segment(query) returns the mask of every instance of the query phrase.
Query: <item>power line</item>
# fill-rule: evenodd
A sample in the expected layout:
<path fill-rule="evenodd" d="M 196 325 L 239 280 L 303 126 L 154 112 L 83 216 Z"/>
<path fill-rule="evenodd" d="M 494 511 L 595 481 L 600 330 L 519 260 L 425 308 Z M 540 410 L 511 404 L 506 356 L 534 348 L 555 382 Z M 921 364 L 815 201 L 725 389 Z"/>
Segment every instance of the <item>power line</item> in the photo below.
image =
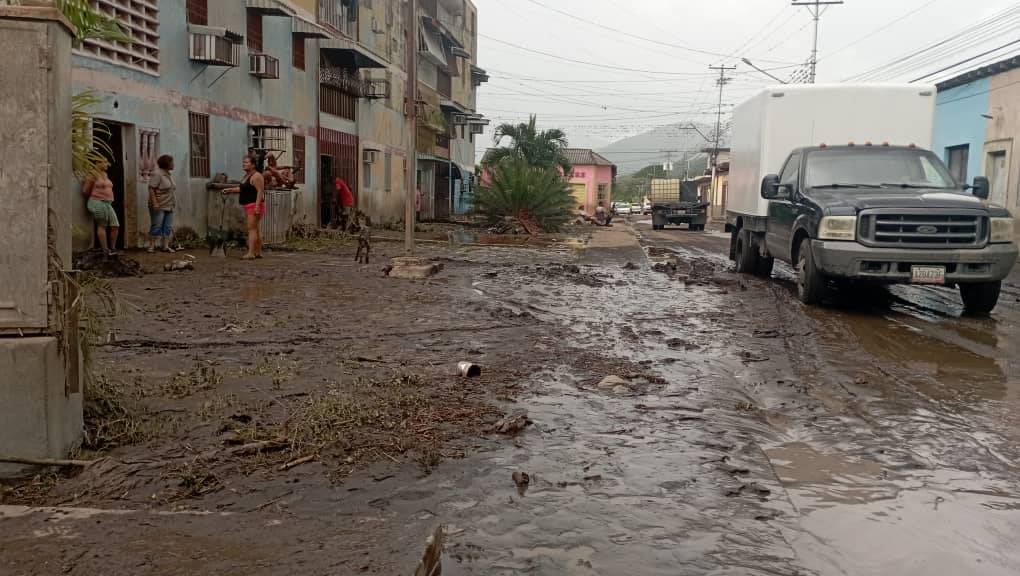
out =
<path fill-rule="evenodd" d="M 672 43 L 651 39 L 583 18 L 574 14 L 549 6 L 537 0 L 527 0 L 530 2 L 546 9 L 588 24 L 594 26 L 626 36 L 647 42 L 657 44 L 698 54 L 727 58 L 727 54 L 699 49 Z M 771 61 L 775 63 L 788 63 L 790 62 Z"/>
<path fill-rule="evenodd" d="M 1013 82 L 978 92 L 973 93 L 963 96 L 937 103 L 937 106 L 941 106 L 976 97 L 991 93 L 992 92 L 1009 87 L 1020 84 L 1020 80 L 1018 80 Z"/>
<path fill-rule="evenodd" d="M 940 0 L 928 0 L 928 1 L 914 9 L 896 18 L 884 25 L 863 36 L 828 53 L 823 56 L 819 60 L 827 59 L 842 52 L 847 49 L 864 41 L 910 17 Z"/>
<path fill-rule="evenodd" d="M 949 66 L 940 69 L 922 76 L 910 81 L 911 83 L 918 82 L 947 71 L 958 67 L 964 64 L 980 58 L 984 57 L 1008 47 L 1020 43 L 1020 39 L 1012 41 L 988 51 L 979 54 L 955 63 Z"/>

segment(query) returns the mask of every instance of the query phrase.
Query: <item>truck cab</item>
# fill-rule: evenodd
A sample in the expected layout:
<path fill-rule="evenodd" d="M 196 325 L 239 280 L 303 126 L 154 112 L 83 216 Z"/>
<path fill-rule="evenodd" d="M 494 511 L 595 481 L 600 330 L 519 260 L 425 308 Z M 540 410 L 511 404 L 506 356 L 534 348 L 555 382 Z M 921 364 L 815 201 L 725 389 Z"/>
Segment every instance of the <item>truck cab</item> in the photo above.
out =
<path fill-rule="evenodd" d="M 1004 208 L 988 203 L 988 179 L 977 177 L 971 187 L 955 181 L 940 159 L 930 151 L 913 146 L 866 145 L 802 147 L 790 152 L 779 173 L 766 175 L 761 181 L 760 196 L 768 203 L 766 218 L 735 219 L 731 224 L 731 253 L 740 272 L 769 276 L 775 258 L 790 263 L 796 270 L 798 297 L 807 304 L 821 303 L 830 282 L 913 283 L 958 286 L 967 313 L 986 315 L 996 306 L 1002 282 L 1018 258 L 1011 214 Z"/>

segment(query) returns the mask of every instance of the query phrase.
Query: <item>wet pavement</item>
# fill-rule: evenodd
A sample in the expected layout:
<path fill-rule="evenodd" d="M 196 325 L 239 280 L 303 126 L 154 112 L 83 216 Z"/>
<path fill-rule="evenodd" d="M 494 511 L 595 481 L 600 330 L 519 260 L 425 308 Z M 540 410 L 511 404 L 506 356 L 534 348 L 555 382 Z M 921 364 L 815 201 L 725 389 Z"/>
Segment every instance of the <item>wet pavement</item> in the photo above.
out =
<path fill-rule="evenodd" d="M 517 437 L 480 437 L 463 459 L 445 461 L 426 477 L 402 469 L 383 475 L 377 467 L 358 471 L 333 490 L 302 474 L 303 484 L 280 491 L 282 501 L 242 516 L 283 551 L 254 545 L 244 558 L 244 539 L 216 531 L 225 521 L 214 513 L 183 517 L 150 512 L 137 519 L 118 517 L 150 538 L 170 538 L 190 563 L 207 546 L 221 550 L 211 573 L 276 574 L 410 573 L 424 535 L 445 524 L 449 540 L 443 567 L 444 575 L 566 574 L 571 575 L 1020 575 L 1020 339 L 1020 271 L 1009 280 L 998 309 L 987 319 L 962 318 L 957 294 L 932 288 L 900 287 L 840 293 L 828 308 L 805 308 L 794 296 L 791 270 L 779 264 L 771 281 L 733 274 L 726 235 L 671 229 L 656 232 L 636 218 L 607 230 L 598 230 L 584 249 L 572 243 L 532 248 L 459 246 L 495 242 L 480 237 L 457 237 L 456 257 L 462 266 L 478 267 L 465 287 L 480 304 L 537 320 L 543 334 L 511 343 L 549 360 L 523 378 L 531 393 L 505 409 L 526 409 L 534 424 Z M 24 511 L 6 509 L 8 528 L 72 538 L 44 515 L 24 522 Z M 203 573 L 184 561 L 145 574 Z M 132 540 L 126 548 L 146 559 L 159 553 Z M 527 471 L 531 482 L 520 490 L 511 475 Z M 580 367 L 573 353 L 605 358 Z M 39 565 L 23 574 L 50 574 Z M 334 554 L 343 561 L 311 562 Z"/>

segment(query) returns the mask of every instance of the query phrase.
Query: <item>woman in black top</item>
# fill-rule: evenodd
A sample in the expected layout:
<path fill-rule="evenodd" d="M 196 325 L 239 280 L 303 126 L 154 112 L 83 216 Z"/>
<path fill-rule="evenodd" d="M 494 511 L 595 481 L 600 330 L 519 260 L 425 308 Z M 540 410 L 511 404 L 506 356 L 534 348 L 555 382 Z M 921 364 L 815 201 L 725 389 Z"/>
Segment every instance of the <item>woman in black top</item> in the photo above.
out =
<path fill-rule="evenodd" d="M 246 155 L 241 162 L 245 174 L 239 186 L 225 189 L 224 194 L 235 193 L 239 195 L 239 203 L 244 207 L 247 223 L 247 243 L 248 251 L 241 259 L 249 260 L 262 257 L 262 243 L 259 226 L 260 221 L 265 211 L 264 192 L 264 179 L 257 166 L 257 158 L 252 155 Z"/>

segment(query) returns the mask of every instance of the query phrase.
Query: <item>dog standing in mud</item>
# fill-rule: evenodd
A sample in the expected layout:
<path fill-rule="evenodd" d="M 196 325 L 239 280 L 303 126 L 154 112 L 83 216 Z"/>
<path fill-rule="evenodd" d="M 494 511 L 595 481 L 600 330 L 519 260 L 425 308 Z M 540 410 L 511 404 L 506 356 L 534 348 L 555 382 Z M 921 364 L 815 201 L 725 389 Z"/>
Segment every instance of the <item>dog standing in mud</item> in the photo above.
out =
<path fill-rule="evenodd" d="M 369 264 L 369 255 L 371 247 L 370 240 L 370 230 L 365 220 L 361 219 L 359 223 L 360 225 L 360 231 L 358 237 L 358 246 L 355 258 L 355 262 L 362 262 L 365 264 Z"/>

